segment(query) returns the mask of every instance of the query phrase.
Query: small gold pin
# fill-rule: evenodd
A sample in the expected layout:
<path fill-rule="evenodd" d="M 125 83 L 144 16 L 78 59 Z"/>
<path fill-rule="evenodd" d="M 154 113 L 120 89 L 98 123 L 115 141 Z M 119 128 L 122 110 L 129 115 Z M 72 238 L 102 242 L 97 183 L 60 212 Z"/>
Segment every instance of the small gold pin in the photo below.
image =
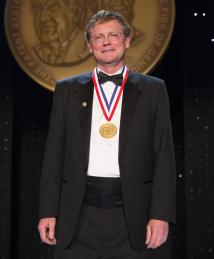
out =
<path fill-rule="evenodd" d="M 80 104 L 84 107 L 88 106 L 87 105 L 87 101 L 86 103 L 85 101 Z"/>

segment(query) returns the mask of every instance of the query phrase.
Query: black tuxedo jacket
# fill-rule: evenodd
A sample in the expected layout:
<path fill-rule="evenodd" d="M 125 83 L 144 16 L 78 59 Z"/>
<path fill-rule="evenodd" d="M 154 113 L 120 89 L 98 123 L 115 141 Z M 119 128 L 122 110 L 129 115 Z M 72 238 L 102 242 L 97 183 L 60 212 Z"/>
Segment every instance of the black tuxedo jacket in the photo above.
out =
<path fill-rule="evenodd" d="M 125 213 L 133 247 L 141 250 L 144 246 L 146 234 L 146 226 L 149 219 L 158 219 L 170 222 L 175 222 L 175 168 L 172 136 L 167 92 L 163 80 L 133 72 L 129 72 L 129 76 L 124 89 L 122 105 L 119 139 L 119 163 L 121 178 L 121 184 Z M 79 214 L 85 189 L 89 154 L 92 107 L 94 89 L 90 73 L 61 80 L 57 84 L 54 97 L 48 138 L 41 179 L 40 200 L 40 218 L 51 217 L 57 217 L 57 243 L 64 248 L 71 244 Z M 87 105 L 83 106 L 84 101 Z"/>

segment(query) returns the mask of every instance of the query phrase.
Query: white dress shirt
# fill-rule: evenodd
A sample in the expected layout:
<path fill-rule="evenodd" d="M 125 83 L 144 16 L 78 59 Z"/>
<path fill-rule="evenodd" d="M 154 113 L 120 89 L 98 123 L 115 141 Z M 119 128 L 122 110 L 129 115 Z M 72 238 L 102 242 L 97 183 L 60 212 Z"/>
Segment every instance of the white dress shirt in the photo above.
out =
<path fill-rule="evenodd" d="M 112 118 L 110 122 L 116 125 L 117 129 L 117 132 L 115 136 L 111 138 L 105 138 L 99 134 L 99 130 L 101 125 L 108 122 L 105 117 L 102 110 L 95 90 L 94 89 L 93 102 L 92 113 L 91 134 L 90 141 L 89 162 L 87 175 L 91 176 L 102 177 L 120 177 L 120 173 L 118 160 L 119 140 L 120 121 L 123 93 L 122 93 L 116 109 Z M 112 82 L 105 82 L 102 86 L 106 96 L 109 104 L 113 92 L 115 88 L 115 84 Z M 120 87 L 118 87 L 115 97 L 110 110 L 107 114 L 110 115 L 118 94 L 120 90 Z M 105 103 L 103 99 L 102 95 L 100 95 L 104 106 L 106 107 Z M 123 72 L 122 71 L 122 67 L 116 74 Z M 126 69 L 123 75 L 124 76 Z"/>

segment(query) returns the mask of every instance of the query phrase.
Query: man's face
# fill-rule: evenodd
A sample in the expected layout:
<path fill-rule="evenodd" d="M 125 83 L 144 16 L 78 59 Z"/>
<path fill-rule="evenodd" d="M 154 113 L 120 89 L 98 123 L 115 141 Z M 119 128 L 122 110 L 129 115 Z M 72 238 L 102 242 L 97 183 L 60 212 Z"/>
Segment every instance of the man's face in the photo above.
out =
<path fill-rule="evenodd" d="M 40 10 L 35 15 L 35 21 L 37 33 L 38 36 L 43 43 L 54 41 L 55 41 L 63 42 L 70 34 L 72 29 L 73 30 L 75 26 L 75 25 L 72 26 L 72 15 L 71 11 L 66 5 L 63 1 L 57 0 L 50 0 L 45 2 Z"/>
<path fill-rule="evenodd" d="M 113 20 L 103 23 L 98 23 L 92 28 L 90 33 L 91 37 L 91 41 L 88 44 L 89 50 L 94 56 L 96 60 L 98 65 L 112 65 L 114 66 L 123 65 L 124 61 L 124 57 L 126 49 L 129 47 L 130 43 L 130 38 L 126 38 L 123 34 L 122 27 L 118 21 L 117 20 Z"/>

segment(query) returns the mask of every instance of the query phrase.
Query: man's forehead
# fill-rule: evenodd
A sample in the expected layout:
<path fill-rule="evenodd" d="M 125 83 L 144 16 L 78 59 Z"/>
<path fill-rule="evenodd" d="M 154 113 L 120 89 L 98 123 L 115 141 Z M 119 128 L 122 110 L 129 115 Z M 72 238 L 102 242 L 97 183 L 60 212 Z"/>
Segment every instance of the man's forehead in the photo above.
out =
<path fill-rule="evenodd" d="M 109 23 L 115 23 L 113 24 L 121 26 L 121 23 L 116 19 L 109 19 L 107 20 L 99 20 L 95 23 L 93 27 L 101 25 L 105 25 Z"/>
<path fill-rule="evenodd" d="M 122 26 L 118 20 L 112 19 L 113 20 L 101 21 L 97 21 L 93 27 L 92 26 L 91 31 L 95 31 L 98 32 L 96 31 L 104 32 L 103 29 L 103 25 L 104 27 L 105 25 L 105 27 L 105 30 L 114 31 L 116 26 L 116 28 L 121 29 L 122 29 Z M 108 23 L 109 24 L 109 28 L 108 25 Z M 105 24 L 106 25 L 107 25 L 106 27 Z M 114 25 L 115 23 L 115 26 Z"/>

